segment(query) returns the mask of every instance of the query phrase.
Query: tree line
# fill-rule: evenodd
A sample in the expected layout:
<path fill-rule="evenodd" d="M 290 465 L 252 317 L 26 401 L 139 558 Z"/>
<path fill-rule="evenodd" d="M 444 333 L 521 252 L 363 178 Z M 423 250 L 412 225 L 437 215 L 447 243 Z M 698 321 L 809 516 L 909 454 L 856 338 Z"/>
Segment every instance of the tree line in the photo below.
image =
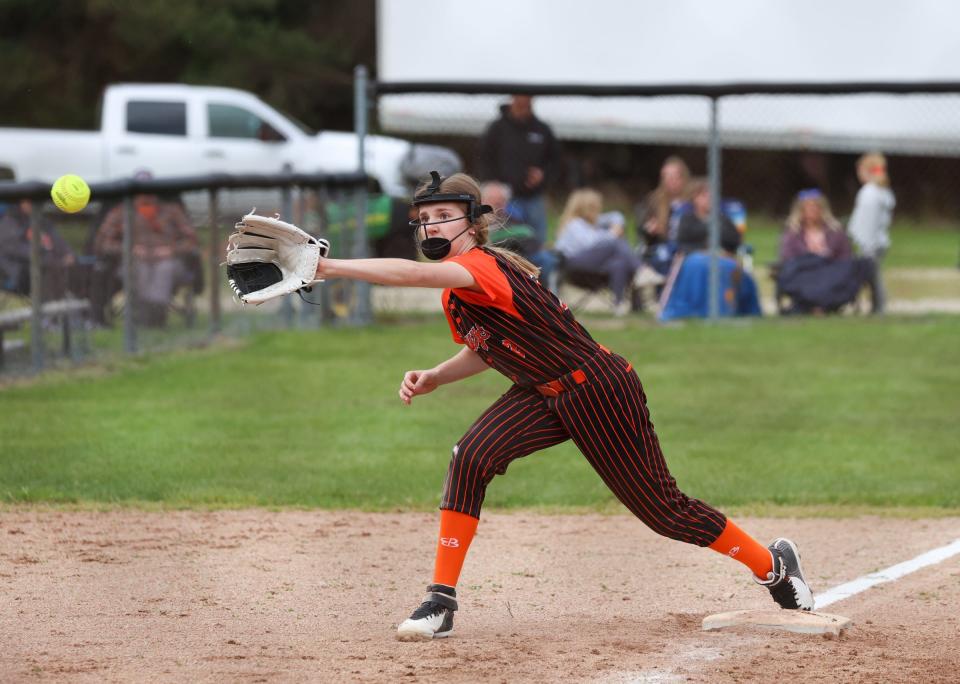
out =
<path fill-rule="evenodd" d="M 248 90 L 315 128 L 351 129 L 353 120 L 352 72 L 355 64 L 365 64 L 373 71 L 375 47 L 375 0 L 331 0 L 305 3 L 299 0 L 139 0 L 130 3 L 123 0 L 1 0 L 0 5 L 0 53 L 5 73 L 0 81 L 0 126 L 91 128 L 98 126 L 98 104 L 105 85 L 120 82 L 175 82 L 232 87 Z"/>

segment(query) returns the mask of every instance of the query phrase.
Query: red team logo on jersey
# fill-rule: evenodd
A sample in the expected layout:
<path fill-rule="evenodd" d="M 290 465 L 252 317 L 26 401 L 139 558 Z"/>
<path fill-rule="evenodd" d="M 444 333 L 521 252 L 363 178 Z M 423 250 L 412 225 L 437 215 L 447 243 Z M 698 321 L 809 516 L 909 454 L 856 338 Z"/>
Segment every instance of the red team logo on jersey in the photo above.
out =
<path fill-rule="evenodd" d="M 486 340 L 490 339 L 490 333 L 481 326 L 474 325 L 464 337 L 465 340 L 470 349 L 475 352 L 479 349 L 486 351 L 489 350 Z"/>

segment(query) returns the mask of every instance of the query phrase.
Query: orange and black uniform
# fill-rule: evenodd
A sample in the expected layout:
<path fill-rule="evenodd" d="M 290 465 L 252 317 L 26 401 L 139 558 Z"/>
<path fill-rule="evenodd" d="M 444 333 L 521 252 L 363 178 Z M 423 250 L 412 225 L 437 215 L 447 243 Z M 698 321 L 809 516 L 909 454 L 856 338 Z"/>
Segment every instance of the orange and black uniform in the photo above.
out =
<path fill-rule="evenodd" d="M 638 376 L 627 361 L 598 344 L 561 301 L 535 279 L 492 252 L 479 247 L 447 260 L 461 265 L 471 273 L 482 292 L 457 288 L 443 291 L 444 309 L 456 342 L 467 345 L 492 367 L 512 380 L 515 384 L 482 414 L 455 446 L 444 485 L 441 507 L 478 518 L 487 486 L 495 475 L 504 473 L 511 461 L 571 438 L 616 497 L 655 532 L 670 538 L 706 547 L 715 541 L 724 529 L 727 520 L 721 512 L 680 492 L 668 470 L 646 404 L 646 398 Z"/>

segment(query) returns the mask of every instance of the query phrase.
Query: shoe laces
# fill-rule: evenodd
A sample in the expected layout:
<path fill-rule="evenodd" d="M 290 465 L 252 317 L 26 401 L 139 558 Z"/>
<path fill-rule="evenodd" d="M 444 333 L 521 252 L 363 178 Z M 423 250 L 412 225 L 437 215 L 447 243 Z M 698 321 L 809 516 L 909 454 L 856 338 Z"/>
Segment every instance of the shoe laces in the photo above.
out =
<path fill-rule="evenodd" d="M 772 554 L 773 560 L 773 566 L 771 572 L 768 573 L 765 579 L 754 576 L 754 581 L 758 584 L 765 586 L 771 589 L 778 586 L 788 578 L 785 564 L 781 555 L 777 552 Z"/>
<path fill-rule="evenodd" d="M 410 619 L 415 620 L 427 618 L 437 614 L 441 614 L 448 609 L 444 606 L 438 603 L 430 601 L 424 601 L 413 613 Z"/>

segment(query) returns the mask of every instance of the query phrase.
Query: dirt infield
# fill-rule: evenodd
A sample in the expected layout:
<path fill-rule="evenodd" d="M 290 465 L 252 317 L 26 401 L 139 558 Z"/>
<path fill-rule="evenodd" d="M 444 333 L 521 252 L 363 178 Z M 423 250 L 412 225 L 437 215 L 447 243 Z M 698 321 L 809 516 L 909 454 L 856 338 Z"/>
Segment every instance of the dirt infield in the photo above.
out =
<path fill-rule="evenodd" d="M 484 516 L 460 585 L 461 607 L 452 638 L 429 643 L 399 643 L 393 629 L 418 603 L 432 569 L 437 516 L 417 513 L 385 514 L 286 511 L 162 512 L 68 512 L 21 509 L 0 512 L 0 681 L 134 681 L 593 682 L 758 681 L 957 682 L 959 677 L 960 555 L 830 606 L 827 611 L 852 617 L 856 626 L 839 639 L 763 631 L 701 632 L 700 621 L 707 614 L 737 608 L 770 608 L 770 599 L 739 564 L 708 551 L 659 538 L 629 516 L 494 514 Z M 960 518 L 906 520 L 869 517 L 849 519 L 739 519 L 762 540 L 785 534 L 799 542 L 809 582 L 821 591 L 960 538 Z"/>

